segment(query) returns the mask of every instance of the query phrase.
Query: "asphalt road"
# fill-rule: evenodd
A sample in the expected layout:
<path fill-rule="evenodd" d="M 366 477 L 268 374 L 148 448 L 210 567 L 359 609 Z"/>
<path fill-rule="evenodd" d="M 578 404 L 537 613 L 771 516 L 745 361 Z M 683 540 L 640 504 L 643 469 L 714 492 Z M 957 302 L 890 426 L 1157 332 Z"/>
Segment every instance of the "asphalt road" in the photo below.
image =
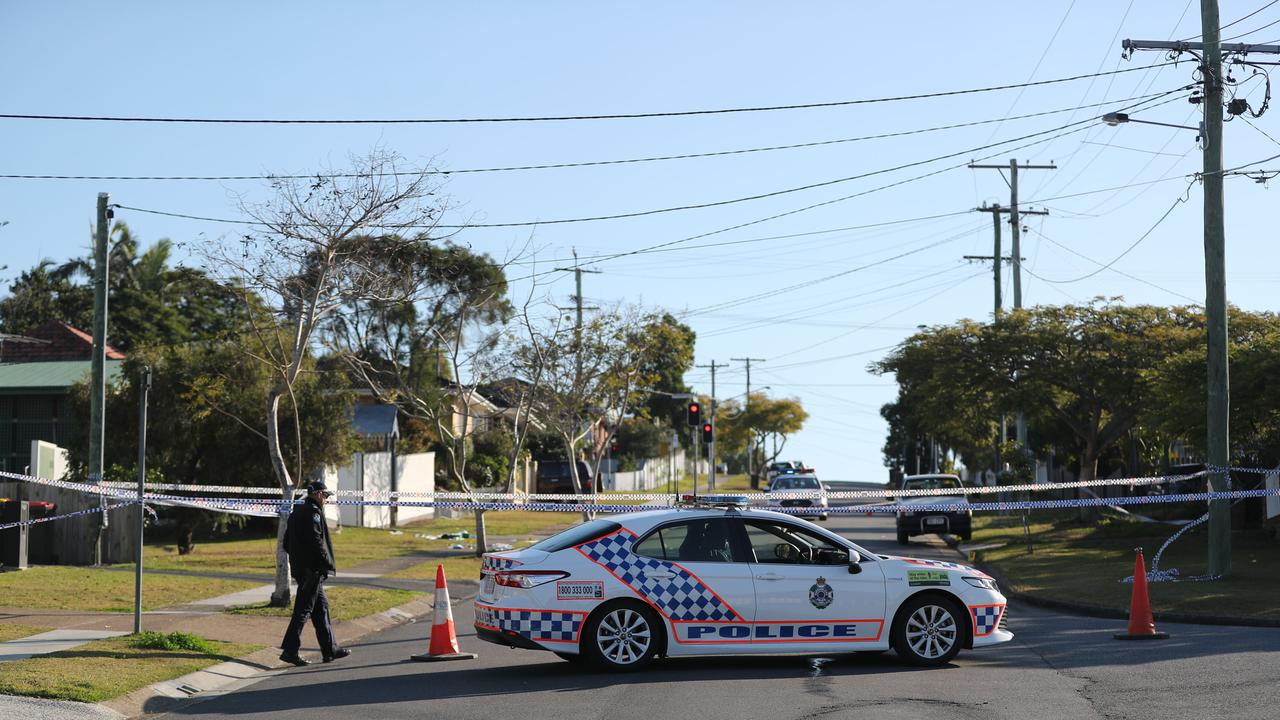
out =
<path fill-rule="evenodd" d="M 598 674 L 544 652 L 507 649 L 477 641 L 471 632 L 471 603 L 461 602 L 454 609 L 463 650 L 479 652 L 479 660 L 429 664 L 407 662 L 408 655 L 425 651 L 430 621 L 398 627 L 368 638 L 354 647 L 354 656 L 338 663 L 280 672 L 242 689 L 195 704 L 167 717 L 305 719 L 309 720 L 431 718 L 494 720 L 498 718 L 724 719 L 909 718 L 1280 718 L 1280 630 L 1164 624 L 1171 640 L 1134 643 L 1111 639 L 1124 623 L 1055 613 L 1017 605 L 1011 607 L 1009 627 L 1018 637 L 1010 644 L 962 653 L 951 666 L 923 671 L 899 663 L 892 653 L 814 658 L 790 657 L 740 657 L 667 660 L 644 672 L 627 675 Z M 958 560 L 940 541 L 913 542 L 908 550 L 896 545 L 891 518 L 833 518 L 828 526 L 876 552 Z"/>

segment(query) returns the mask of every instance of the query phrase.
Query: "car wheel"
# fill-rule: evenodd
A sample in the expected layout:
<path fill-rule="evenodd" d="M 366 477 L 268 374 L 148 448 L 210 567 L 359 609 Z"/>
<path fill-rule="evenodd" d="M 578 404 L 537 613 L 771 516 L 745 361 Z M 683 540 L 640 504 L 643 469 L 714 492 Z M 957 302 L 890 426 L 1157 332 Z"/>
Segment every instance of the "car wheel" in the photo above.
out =
<path fill-rule="evenodd" d="M 906 545 L 909 544 L 909 534 L 904 530 L 899 529 L 897 532 L 897 542 L 902 545 Z"/>
<path fill-rule="evenodd" d="M 966 628 L 958 604 L 934 593 L 910 597 L 899 611 L 892 633 L 892 644 L 899 657 L 911 664 L 921 666 L 937 666 L 947 663 L 957 655 L 963 644 Z"/>
<path fill-rule="evenodd" d="M 638 670 L 648 665 L 658 653 L 660 641 L 659 636 L 665 632 L 661 623 L 650 609 L 637 603 L 623 602 L 604 607 L 590 616 L 584 629 L 581 648 L 583 656 L 600 668 L 614 672 L 624 672 Z"/>

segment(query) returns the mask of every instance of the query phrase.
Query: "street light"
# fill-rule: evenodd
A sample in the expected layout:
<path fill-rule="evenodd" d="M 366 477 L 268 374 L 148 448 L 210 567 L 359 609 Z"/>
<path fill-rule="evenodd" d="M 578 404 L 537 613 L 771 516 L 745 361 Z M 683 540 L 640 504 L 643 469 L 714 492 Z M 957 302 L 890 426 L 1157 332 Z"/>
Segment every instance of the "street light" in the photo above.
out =
<path fill-rule="evenodd" d="M 1103 115 L 1101 119 L 1104 124 L 1114 127 L 1126 123 L 1136 123 L 1191 130 L 1195 130 L 1199 133 L 1203 134 L 1203 122 L 1197 127 L 1136 119 L 1132 118 L 1129 114 L 1121 112 L 1111 112 Z"/>

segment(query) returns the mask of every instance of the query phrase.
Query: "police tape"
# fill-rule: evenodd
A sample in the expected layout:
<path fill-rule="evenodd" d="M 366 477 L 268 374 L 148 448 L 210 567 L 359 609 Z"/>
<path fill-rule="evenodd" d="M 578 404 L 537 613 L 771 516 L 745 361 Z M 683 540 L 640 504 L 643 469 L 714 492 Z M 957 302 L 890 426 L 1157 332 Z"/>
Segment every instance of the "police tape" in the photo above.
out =
<path fill-rule="evenodd" d="M 1195 473 L 1142 477 L 1108 478 L 1080 481 L 994 486 L 964 487 L 963 494 L 974 495 L 1025 492 L 1036 492 L 1097 487 L 1142 486 L 1182 482 L 1205 476 L 1206 470 Z M 526 500 L 530 501 L 563 499 L 567 495 L 574 497 L 597 497 L 587 493 L 577 495 L 562 493 L 505 493 L 482 491 L 431 491 L 339 490 L 333 491 L 337 497 L 430 498 L 448 500 Z M 956 488 L 913 489 L 909 490 L 885 488 L 872 490 L 835 491 L 791 490 L 768 492 L 751 491 L 730 493 L 736 496 L 752 499 L 854 499 L 858 498 L 952 496 L 956 494 Z M 168 483 L 146 484 L 146 490 L 165 490 L 187 492 L 206 492 L 231 494 L 280 495 L 280 488 L 209 485 L 187 485 Z M 610 500 L 659 500 L 672 497 L 673 493 L 642 492 L 638 493 L 600 493 Z M 128 483 L 106 482 L 103 486 L 126 492 L 137 486 Z M 1271 470 L 1248 470 L 1265 473 Z"/>
<path fill-rule="evenodd" d="M 137 500 L 125 502 L 90 508 L 58 515 L 0 524 L 0 531 L 7 530 L 14 528 L 67 519 L 112 510 L 137 504 Z"/>

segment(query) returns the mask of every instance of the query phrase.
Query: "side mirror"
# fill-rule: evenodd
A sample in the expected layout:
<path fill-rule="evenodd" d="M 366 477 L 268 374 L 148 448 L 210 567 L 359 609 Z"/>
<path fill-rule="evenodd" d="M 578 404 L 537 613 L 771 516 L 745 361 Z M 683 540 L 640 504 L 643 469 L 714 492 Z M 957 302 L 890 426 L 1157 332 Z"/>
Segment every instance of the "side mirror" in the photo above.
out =
<path fill-rule="evenodd" d="M 848 570 L 849 574 L 858 574 L 862 572 L 862 570 L 859 561 L 856 559 L 850 559 L 848 566 Z"/>

